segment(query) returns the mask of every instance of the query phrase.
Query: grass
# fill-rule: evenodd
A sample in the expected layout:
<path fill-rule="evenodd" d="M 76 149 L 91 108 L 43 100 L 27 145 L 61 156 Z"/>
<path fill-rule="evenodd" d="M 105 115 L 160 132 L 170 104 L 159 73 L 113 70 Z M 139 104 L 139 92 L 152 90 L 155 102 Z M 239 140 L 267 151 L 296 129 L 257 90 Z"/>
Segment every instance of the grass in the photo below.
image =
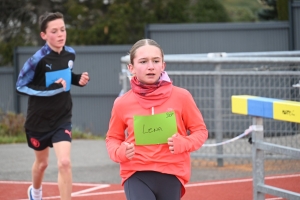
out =
<path fill-rule="evenodd" d="M 258 0 L 222 0 L 221 2 L 225 7 L 230 16 L 231 20 L 234 22 L 241 22 L 258 21 L 258 17 L 257 14 L 260 9 L 264 7 L 262 4 L 260 4 Z"/>
<path fill-rule="evenodd" d="M 23 143 L 27 143 L 26 136 L 25 132 L 23 133 L 15 136 L 1 135 L 0 136 L 0 144 L 6 144 Z M 102 136 L 94 135 L 88 132 L 83 132 L 78 129 L 76 129 L 72 131 L 72 140 L 80 139 L 97 140 L 102 140 L 105 138 Z"/>
<path fill-rule="evenodd" d="M 22 143 L 26 143 L 27 142 L 25 133 L 24 128 L 25 117 L 21 114 L 17 114 L 12 112 L 4 112 L 0 111 L 0 144 Z M 94 135 L 91 133 L 87 131 L 83 131 L 78 128 L 73 128 L 72 131 L 72 139 L 88 139 L 97 140 L 104 139 L 104 137 L 96 135 Z"/>
<path fill-rule="evenodd" d="M 103 136 L 95 135 L 89 132 L 84 132 L 82 131 L 78 128 L 74 128 L 72 131 L 72 139 L 85 139 L 100 140 L 102 139 L 103 141 L 104 137 Z"/>
<path fill-rule="evenodd" d="M 20 143 L 24 143 L 26 142 L 26 138 L 24 133 L 24 136 L 20 135 L 21 136 L 0 136 L 0 144 L 7 144 Z"/>

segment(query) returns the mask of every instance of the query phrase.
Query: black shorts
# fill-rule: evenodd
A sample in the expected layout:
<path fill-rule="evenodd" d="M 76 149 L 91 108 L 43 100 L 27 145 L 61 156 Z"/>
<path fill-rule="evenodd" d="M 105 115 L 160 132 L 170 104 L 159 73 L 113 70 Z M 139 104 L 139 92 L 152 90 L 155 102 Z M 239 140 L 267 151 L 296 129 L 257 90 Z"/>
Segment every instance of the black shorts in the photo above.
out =
<path fill-rule="evenodd" d="M 49 132 L 34 132 L 26 129 L 26 134 L 28 146 L 33 149 L 39 151 L 43 150 L 48 147 L 53 147 L 53 143 L 56 143 L 62 141 L 67 141 L 71 142 L 72 138 L 72 136 L 71 129 L 72 131 L 71 121 L 67 123 L 63 124 L 54 130 Z"/>
<path fill-rule="evenodd" d="M 137 171 L 130 177 L 125 181 L 124 186 L 125 194 L 127 200 L 180 200 L 181 196 L 181 187 L 182 187 L 181 183 L 176 176 L 153 171 Z"/>

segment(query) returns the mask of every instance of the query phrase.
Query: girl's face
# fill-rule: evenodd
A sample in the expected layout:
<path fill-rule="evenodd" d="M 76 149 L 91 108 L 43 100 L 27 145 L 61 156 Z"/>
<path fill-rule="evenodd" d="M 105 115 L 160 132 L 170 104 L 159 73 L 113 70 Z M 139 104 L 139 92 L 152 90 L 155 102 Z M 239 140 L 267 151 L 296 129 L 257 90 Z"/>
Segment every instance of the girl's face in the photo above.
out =
<path fill-rule="evenodd" d="M 158 47 L 150 45 L 146 45 L 141 47 L 140 47 L 136 50 L 135 54 L 135 58 L 133 59 L 133 63 L 128 65 L 128 69 L 130 70 L 131 74 L 135 75 L 139 81 L 145 84 L 153 84 L 157 82 L 161 74 L 164 70 L 166 65 L 163 61 L 161 50 Z"/>
<path fill-rule="evenodd" d="M 64 19 L 55 19 L 57 20 L 50 21 L 48 24 L 45 32 L 41 32 L 41 36 L 43 40 L 45 40 L 52 50 L 53 50 L 59 53 L 62 49 L 65 44 L 66 40 L 66 33 L 65 24 L 63 20 Z"/>

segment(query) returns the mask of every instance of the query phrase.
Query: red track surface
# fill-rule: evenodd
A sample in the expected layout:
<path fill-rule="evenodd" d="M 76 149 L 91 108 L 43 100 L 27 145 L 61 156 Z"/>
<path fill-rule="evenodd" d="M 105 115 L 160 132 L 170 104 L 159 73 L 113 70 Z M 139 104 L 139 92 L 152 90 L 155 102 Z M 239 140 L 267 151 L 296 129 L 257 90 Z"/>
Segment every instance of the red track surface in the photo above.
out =
<path fill-rule="evenodd" d="M 252 179 L 236 179 L 234 180 L 215 181 L 195 183 L 190 183 L 186 185 L 186 193 L 182 199 L 183 200 L 249 200 L 253 200 L 252 188 Z M 73 200 L 126 200 L 123 189 L 120 185 L 77 183 L 73 183 Z M 27 200 L 27 189 L 30 183 L 28 182 L 4 181 L 0 181 L 0 200 Z M 287 175 L 268 177 L 265 178 L 265 184 L 299 193 L 300 193 L 300 174 L 296 174 L 292 175 Z M 53 199 L 54 200 L 59 200 L 59 194 L 57 184 L 46 182 L 43 185 L 43 200 Z M 273 200 L 278 200 L 283 198 L 266 195 L 266 199 Z"/>

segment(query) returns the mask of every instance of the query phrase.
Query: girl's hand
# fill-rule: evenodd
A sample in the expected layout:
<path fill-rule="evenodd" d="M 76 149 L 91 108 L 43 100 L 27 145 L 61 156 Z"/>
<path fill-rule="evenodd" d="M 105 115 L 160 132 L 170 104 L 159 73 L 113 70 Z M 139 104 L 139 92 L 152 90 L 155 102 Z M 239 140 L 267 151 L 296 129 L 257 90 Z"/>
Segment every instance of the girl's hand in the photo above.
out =
<path fill-rule="evenodd" d="M 131 143 L 124 142 L 124 143 L 126 146 L 126 150 L 125 154 L 127 158 L 131 160 L 133 157 L 135 153 L 135 150 L 134 145 L 135 144 Z"/>
<path fill-rule="evenodd" d="M 173 154 L 174 154 L 174 147 L 173 138 L 176 134 L 175 133 L 172 137 L 168 138 L 168 143 L 170 152 Z"/>

